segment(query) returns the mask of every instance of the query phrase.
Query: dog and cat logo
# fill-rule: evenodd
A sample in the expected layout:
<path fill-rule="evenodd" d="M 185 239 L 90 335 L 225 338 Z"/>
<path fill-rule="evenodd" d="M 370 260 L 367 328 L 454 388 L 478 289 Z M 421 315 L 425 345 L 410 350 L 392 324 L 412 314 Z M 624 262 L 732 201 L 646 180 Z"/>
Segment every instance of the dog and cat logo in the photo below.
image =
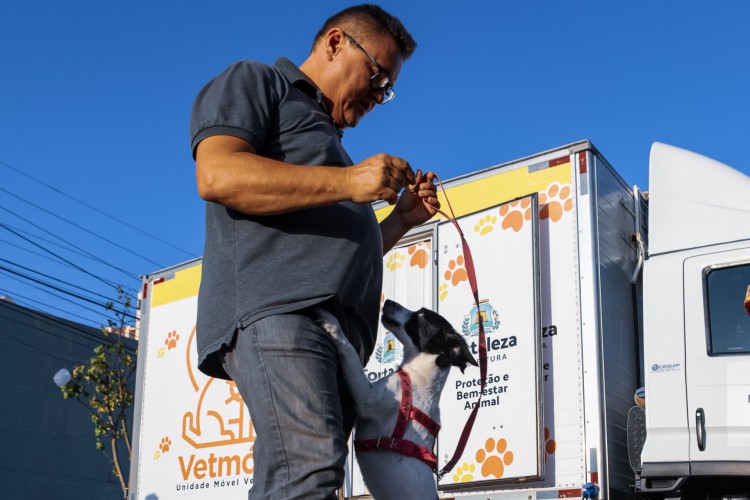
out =
<path fill-rule="evenodd" d="M 247 409 L 234 382 L 205 377 L 197 371 L 194 346 L 196 330 L 194 326 L 186 340 L 174 329 L 165 336 L 164 345 L 157 352 L 157 362 L 174 364 L 175 371 L 181 360 L 185 362 L 188 374 L 184 381 L 193 397 L 184 413 L 178 411 L 177 415 L 181 415 L 181 422 L 175 418 L 174 424 L 181 427 L 181 439 L 194 452 L 182 453 L 178 458 L 182 480 L 225 478 L 252 473 L 254 468 L 252 453 L 255 436 L 254 428 Z M 176 448 L 173 436 L 164 435 L 157 444 L 157 449 L 153 456 L 154 460 L 161 459 Z M 228 445 L 242 445 L 238 454 L 236 447 L 229 451 Z"/>

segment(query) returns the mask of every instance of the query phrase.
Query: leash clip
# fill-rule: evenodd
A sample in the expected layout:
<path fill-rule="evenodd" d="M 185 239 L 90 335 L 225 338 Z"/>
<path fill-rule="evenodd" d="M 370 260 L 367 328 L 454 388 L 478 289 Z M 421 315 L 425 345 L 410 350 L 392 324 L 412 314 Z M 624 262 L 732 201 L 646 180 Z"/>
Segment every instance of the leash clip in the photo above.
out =
<path fill-rule="evenodd" d="M 380 449 L 384 449 L 393 450 L 397 448 L 396 439 L 393 437 L 383 436 L 379 436 L 376 443 L 376 448 Z M 381 446 L 381 440 L 384 439 L 386 440 L 390 439 L 390 443 L 386 446 Z"/>

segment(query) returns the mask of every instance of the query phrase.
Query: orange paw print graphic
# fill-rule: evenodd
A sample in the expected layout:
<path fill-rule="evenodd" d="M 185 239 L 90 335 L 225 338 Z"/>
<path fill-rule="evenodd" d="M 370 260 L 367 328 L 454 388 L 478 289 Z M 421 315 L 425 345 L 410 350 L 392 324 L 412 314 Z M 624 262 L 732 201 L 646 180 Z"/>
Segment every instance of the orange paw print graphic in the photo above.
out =
<path fill-rule="evenodd" d="M 516 200 L 512 202 L 504 204 L 499 208 L 499 213 L 502 218 L 501 226 L 503 230 L 511 229 L 517 233 L 523 226 L 525 220 L 530 220 L 531 216 L 531 198 L 526 197 L 520 200 Z"/>
<path fill-rule="evenodd" d="M 453 480 L 458 483 L 466 482 L 470 482 L 474 479 L 475 465 L 473 464 L 464 463 L 457 468 L 453 476 Z"/>
<path fill-rule="evenodd" d="M 180 337 L 176 330 L 174 331 L 169 332 L 167 337 L 165 340 L 165 346 L 166 344 L 168 351 L 177 347 L 177 343 Z"/>
<path fill-rule="evenodd" d="M 476 459 L 477 463 L 481 464 L 481 473 L 483 477 L 493 476 L 498 479 L 504 476 L 505 468 L 513 462 L 513 455 L 512 451 L 507 450 L 507 442 L 503 437 L 497 441 L 490 437 L 486 442 L 484 449 L 480 448 L 476 453 Z"/>
<path fill-rule="evenodd" d="M 430 241 L 415 244 L 408 247 L 408 253 L 411 257 L 409 264 L 412 267 L 418 267 L 424 269 L 429 264 L 429 257 Z"/>
<path fill-rule="evenodd" d="M 455 260 L 450 260 L 448 266 L 449 269 L 444 273 L 445 280 L 450 282 L 454 286 L 458 285 L 460 282 L 468 280 L 468 274 L 464 266 L 464 260 L 463 256 L 459 255 Z"/>
<path fill-rule="evenodd" d="M 549 430 L 546 426 L 544 429 L 545 453 L 545 463 L 548 456 L 554 454 L 556 450 L 556 443 L 554 439 L 551 439 Z"/>
<path fill-rule="evenodd" d="M 394 251 L 389 257 L 386 263 L 386 268 L 392 271 L 394 271 L 402 266 L 406 258 L 406 255 L 398 251 Z"/>
<path fill-rule="evenodd" d="M 481 236 L 488 234 L 494 230 L 494 226 L 497 222 L 497 216 L 488 215 L 478 221 L 473 230 Z"/>
<path fill-rule="evenodd" d="M 162 453 L 167 453 L 170 449 L 172 443 L 169 437 L 163 437 L 161 441 L 159 448 Z"/>
<path fill-rule="evenodd" d="M 540 211 L 539 213 L 540 219 L 549 219 L 553 222 L 559 221 L 564 213 L 573 209 L 573 200 L 571 196 L 571 189 L 570 185 L 565 185 L 561 186 L 556 183 L 552 183 L 548 188 L 546 193 L 539 193 L 539 199 Z"/>

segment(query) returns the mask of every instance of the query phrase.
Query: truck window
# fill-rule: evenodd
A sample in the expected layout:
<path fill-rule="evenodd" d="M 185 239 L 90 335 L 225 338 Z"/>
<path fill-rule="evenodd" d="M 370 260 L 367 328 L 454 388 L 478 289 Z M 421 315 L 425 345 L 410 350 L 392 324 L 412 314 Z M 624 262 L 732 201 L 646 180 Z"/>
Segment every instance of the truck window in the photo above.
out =
<path fill-rule="evenodd" d="M 705 285 L 708 319 L 707 323 L 708 329 L 707 341 L 709 355 L 750 354 L 750 317 L 745 308 L 745 301 L 746 293 L 750 284 L 750 265 L 746 265 L 718 268 L 707 270 Z"/>

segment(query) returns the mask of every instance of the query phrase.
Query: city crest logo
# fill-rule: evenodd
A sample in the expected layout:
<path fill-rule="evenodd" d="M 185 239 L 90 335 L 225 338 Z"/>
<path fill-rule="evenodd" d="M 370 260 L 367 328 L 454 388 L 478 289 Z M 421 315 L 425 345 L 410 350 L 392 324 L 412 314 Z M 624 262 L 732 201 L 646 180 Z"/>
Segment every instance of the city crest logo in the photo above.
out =
<path fill-rule="evenodd" d="M 395 362 L 401 353 L 401 346 L 392 332 L 386 331 L 382 344 L 377 347 L 375 355 L 378 362 L 383 363 L 390 363 Z"/>
<path fill-rule="evenodd" d="M 480 301 L 479 306 L 474 305 L 468 315 L 464 315 L 464 320 L 461 327 L 464 337 L 471 337 L 478 336 L 479 330 L 479 322 L 481 321 L 485 331 L 488 334 L 498 329 L 500 322 L 499 314 L 495 308 L 491 305 L 488 299 Z"/>

